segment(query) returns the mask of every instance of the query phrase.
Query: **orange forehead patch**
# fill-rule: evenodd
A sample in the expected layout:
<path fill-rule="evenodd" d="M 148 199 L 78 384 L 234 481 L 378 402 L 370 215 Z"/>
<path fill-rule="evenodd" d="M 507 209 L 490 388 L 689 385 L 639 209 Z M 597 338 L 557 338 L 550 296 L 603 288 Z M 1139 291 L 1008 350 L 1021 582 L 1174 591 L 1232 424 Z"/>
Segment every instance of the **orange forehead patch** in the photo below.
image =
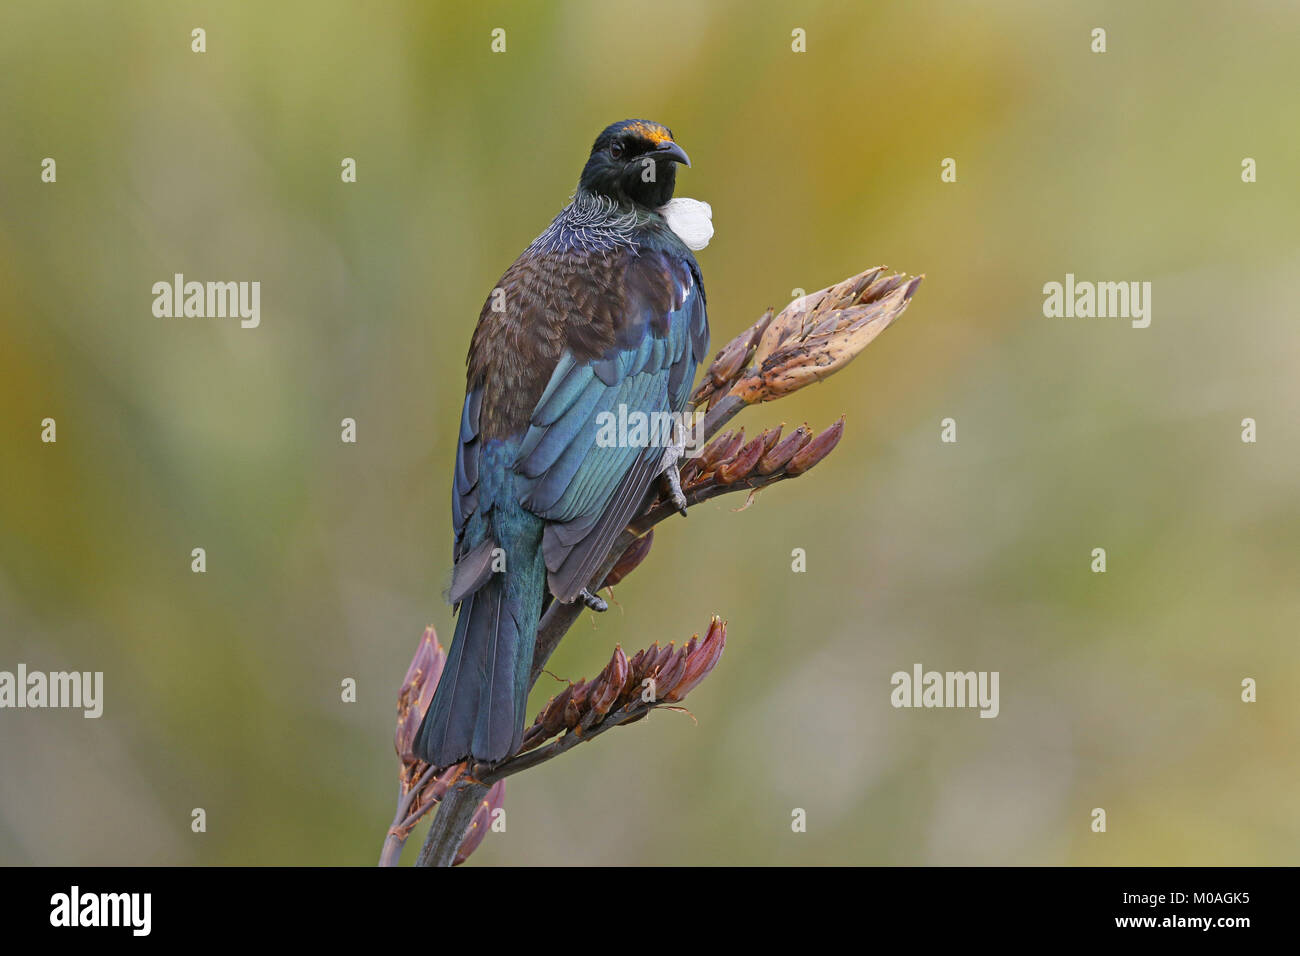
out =
<path fill-rule="evenodd" d="M 659 125 L 642 122 L 635 122 L 626 127 L 628 131 L 643 137 L 657 146 L 671 141 L 671 135 L 667 129 Z"/>

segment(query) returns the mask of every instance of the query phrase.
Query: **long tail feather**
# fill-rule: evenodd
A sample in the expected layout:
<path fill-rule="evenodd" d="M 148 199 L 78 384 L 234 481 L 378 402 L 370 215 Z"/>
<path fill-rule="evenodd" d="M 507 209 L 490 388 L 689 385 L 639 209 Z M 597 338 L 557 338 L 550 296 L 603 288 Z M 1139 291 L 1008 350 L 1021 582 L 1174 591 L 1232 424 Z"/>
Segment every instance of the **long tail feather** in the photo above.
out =
<path fill-rule="evenodd" d="M 448 659 L 416 742 L 416 754 L 434 765 L 449 766 L 469 757 L 482 762 L 495 762 L 512 754 L 522 742 L 528 682 L 540 610 L 540 589 L 528 579 L 532 576 L 513 572 L 496 574 L 463 601 Z"/>

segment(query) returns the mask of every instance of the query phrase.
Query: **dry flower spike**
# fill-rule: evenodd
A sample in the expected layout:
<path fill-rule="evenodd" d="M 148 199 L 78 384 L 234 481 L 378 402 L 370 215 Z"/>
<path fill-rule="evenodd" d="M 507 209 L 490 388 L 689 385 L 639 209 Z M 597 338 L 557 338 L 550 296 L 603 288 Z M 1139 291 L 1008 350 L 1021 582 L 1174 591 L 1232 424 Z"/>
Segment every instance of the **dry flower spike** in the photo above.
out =
<path fill-rule="evenodd" d="M 793 301 L 774 317 L 770 309 L 753 325 L 717 353 L 693 399 L 711 410 L 729 395 L 745 405 L 781 398 L 813 382 L 822 380 L 845 366 L 903 313 L 924 276 L 886 275 L 886 267 L 878 267 Z"/>
<path fill-rule="evenodd" d="M 551 738 L 563 733 L 592 736 L 608 728 L 639 719 L 657 706 L 679 703 L 710 673 L 719 661 L 726 644 L 726 623 L 714 616 L 703 639 L 696 635 L 680 648 L 671 643 L 661 648 L 656 642 L 629 659 L 618 646 L 606 666 L 593 680 L 571 683 L 545 705 L 525 734 L 520 755 L 538 747 Z M 509 773 L 513 758 L 487 774 Z"/>

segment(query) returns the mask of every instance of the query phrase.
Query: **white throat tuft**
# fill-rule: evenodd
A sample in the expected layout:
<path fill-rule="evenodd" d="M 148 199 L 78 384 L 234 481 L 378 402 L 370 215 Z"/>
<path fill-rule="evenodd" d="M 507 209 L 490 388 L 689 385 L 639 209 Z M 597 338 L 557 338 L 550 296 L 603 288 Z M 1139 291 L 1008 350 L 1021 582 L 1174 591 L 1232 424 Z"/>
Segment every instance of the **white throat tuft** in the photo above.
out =
<path fill-rule="evenodd" d="M 695 251 L 705 248 L 714 234 L 711 218 L 711 207 L 708 203 L 688 198 L 674 198 L 658 210 L 670 228 L 683 242 L 688 248 Z"/>

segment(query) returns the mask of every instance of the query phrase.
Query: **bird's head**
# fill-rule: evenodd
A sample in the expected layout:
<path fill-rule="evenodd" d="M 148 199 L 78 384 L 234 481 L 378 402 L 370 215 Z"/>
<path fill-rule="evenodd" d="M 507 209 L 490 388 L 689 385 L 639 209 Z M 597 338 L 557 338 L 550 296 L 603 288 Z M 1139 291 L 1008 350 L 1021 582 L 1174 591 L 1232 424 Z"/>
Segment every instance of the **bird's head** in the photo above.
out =
<path fill-rule="evenodd" d="M 621 205 L 634 205 L 657 210 L 671 199 L 674 191 L 677 164 L 690 165 L 688 156 L 674 141 L 670 130 L 660 124 L 644 120 L 624 120 L 608 127 L 597 137 L 579 183 L 579 192 L 610 198 Z"/>

